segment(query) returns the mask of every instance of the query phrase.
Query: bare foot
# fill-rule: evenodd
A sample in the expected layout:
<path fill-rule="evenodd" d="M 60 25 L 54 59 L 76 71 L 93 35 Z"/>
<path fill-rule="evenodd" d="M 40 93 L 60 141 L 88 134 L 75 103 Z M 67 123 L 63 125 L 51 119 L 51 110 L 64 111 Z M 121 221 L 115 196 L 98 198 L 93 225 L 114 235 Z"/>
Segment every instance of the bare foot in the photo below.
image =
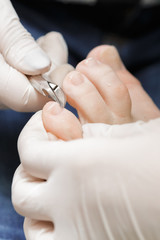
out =
<path fill-rule="evenodd" d="M 47 131 L 52 133 L 61 139 L 66 140 L 81 138 L 82 134 L 81 124 L 88 123 L 122 124 L 140 120 L 147 121 L 155 118 L 160 117 L 160 112 L 159 110 L 145 91 L 138 80 L 134 76 L 129 73 L 123 64 L 116 49 L 111 46 L 99 46 L 91 51 L 86 59 L 78 64 L 75 71 L 69 73 L 64 80 L 63 85 L 63 89 L 67 96 L 68 102 L 78 111 L 80 122 L 78 120 L 72 113 L 65 109 L 61 109 L 56 103 L 48 103 L 43 110 L 43 119 L 44 125 Z"/>
<path fill-rule="evenodd" d="M 95 48 L 88 54 L 88 57 L 92 57 L 107 65 L 109 65 L 128 89 L 131 98 L 132 106 L 132 111 L 131 111 L 134 121 L 140 120 L 147 121 L 151 119 L 157 118 L 160 117 L 160 112 L 159 110 L 150 97 L 145 91 L 138 80 L 126 69 L 123 63 L 120 58 L 119 54 L 117 50 L 114 46 L 103 45 Z M 84 74 L 86 72 L 81 69 Z"/>

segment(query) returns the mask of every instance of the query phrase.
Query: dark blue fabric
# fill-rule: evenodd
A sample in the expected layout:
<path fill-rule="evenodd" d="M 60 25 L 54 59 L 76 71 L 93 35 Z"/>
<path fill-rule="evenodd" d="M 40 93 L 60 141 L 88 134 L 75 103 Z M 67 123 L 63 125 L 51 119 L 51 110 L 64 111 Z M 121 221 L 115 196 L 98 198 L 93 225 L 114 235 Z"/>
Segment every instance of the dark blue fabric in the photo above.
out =
<path fill-rule="evenodd" d="M 133 74 L 135 76 L 140 80 L 144 88 L 151 97 L 157 106 L 160 108 L 160 28 L 159 28 L 134 39 L 132 39 L 129 41 L 123 46 L 119 48 L 119 51 L 124 63 L 127 67 Z"/>
<path fill-rule="evenodd" d="M 13 209 L 12 205 L 10 201 L 10 198 L 5 196 L 1 194 L 0 197 L 0 240 L 24 240 L 25 238 L 22 230 L 23 226 L 23 218 L 17 216 L 17 215 Z"/>
<path fill-rule="evenodd" d="M 9 110 L 4 111 L 0 111 L 0 240 L 21 240 L 25 239 L 23 232 L 23 218 L 18 215 L 14 210 L 11 201 L 11 183 L 13 175 L 15 170 L 19 164 L 19 160 L 17 150 L 17 138 L 25 123 L 28 121 L 32 114 L 19 113 Z"/>
<path fill-rule="evenodd" d="M 118 37 L 125 38 L 125 43 L 116 45 L 124 62 L 128 69 L 141 80 L 144 87 L 160 108 L 160 29 L 155 23 L 147 29 L 146 24 L 146 19 L 149 23 L 151 17 L 153 22 L 155 8 L 144 12 L 142 12 L 142 18 L 138 9 L 137 19 L 131 19 L 120 29 L 116 28 L 116 24 L 115 21 L 109 20 L 103 11 L 103 24 L 99 23 L 96 17 L 96 9 L 85 7 L 75 13 L 75 8 L 70 8 L 62 4 L 58 4 L 46 6 L 40 4 L 39 6 L 28 6 L 21 1 L 12 1 L 18 13 L 23 24 L 32 34 L 36 39 L 40 36 L 50 31 L 57 31 L 62 33 L 69 47 L 69 62 L 74 66 L 81 60 L 85 58 L 88 52 L 94 47 L 102 43 L 103 36 L 119 33 Z M 19 164 L 19 160 L 17 150 L 17 139 L 21 130 L 33 113 L 19 113 L 9 110 L 0 111 L 0 240 L 23 240 L 24 238 L 22 227 L 23 222 L 23 218 L 16 214 L 12 206 L 10 199 L 10 191 L 12 178 L 15 170 Z M 109 16 L 115 19 L 115 15 L 112 11 Z M 68 105 L 67 108 L 72 110 L 76 114 L 75 110 Z M 112 33 L 112 22 L 114 31 Z M 90 18 L 86 17 L 91 14 Z"/>

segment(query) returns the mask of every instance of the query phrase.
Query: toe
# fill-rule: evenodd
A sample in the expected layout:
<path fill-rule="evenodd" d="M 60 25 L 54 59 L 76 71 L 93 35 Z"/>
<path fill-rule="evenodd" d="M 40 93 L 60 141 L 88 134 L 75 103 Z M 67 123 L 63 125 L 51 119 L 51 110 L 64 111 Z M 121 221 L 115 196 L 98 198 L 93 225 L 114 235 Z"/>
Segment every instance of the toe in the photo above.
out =
<path fill-rule="evenodd" d="M 102 45 L 97 47 L 95 47 L 92 51 L 91 49 L 90 53 L 89 53 L 87 58 L 93 57 L 94 58 L 100 61 L 105 64 L 109 65 L 114 71 L 119 71 L 117 70 L 125 69 L 125 67 L 121 59 L 117 50 L 114 46 L 106 45 Z"/>
<path fill-rule="evenodd" d="M 100 62 L 93 58 L 88 58 L 80 63 L 77 67 L 77 70 L 83 73 L 92 83 L 96 88 L 106 104 L 109 109 L 111 114 L 112 114 L 113 119 L 113 123 L 119 123 L 130 122 L 131 114 L 131 103 L 129 93 L 127 88 L 123 83 L 118 77 L 111 67 L 107 65 Z"/>
<path fill-rule="evenodd" d="M 81 125 L 79 121 L 75 116 L 74 114 L 73 114 L 69 111 L 67 109 L 61 108 L 59 104 L 55 102 L 48 102 L 44 107 L 42 113 L 42 117 L 44 126 L 47 132 L 51 133 L 52 134 L 58 138 L 66 141 L 81 138 L 82 136 L 82 130 Z"/>
<path fill-rule="evenodd" d="M 120 79 L 126 86 L 135 85 L 140 85 L 140 82 L 132 75 L 128 72 L 123 63 L 116 47 L 109 45 L 102 45 L 95 48 L 88 54 L 88 58 L 91 57 L 93 57 L 103 63 L 111 67 L 116 74 L 118 75 Z"/>
<path fill-rule="evenodd" d="M 91 123 L 100 122 L 105 123 L 109 121 L 110 123 L 110 116 L 107 110 L 107 107 L 103 99 L 99 93 L 96 88 L 92 83 L 86 76 L 81 73 L 77 71 L 72 71 L 74 72 L 69 73 L 65 79 L 64 80 L 63 85 L 63 89 L 67 96 L 67 101 L 68 101 L 70 105 L 77 109 L 80 119 L 82 124 L 89 122 Z"/>
<path fill-rule="evenodd" d="M 94 48 L 88 55 L 88 57 L 93 57 L 99 61 L 105 64 L 110 66 L 116 73 L 119 78 L 124 84 L 127 88 L 129 92 L 132 104 L 132 114 L 134 121 L 141 120 L 145 121 L 156 118 L 160 116 L 160 112 L 159 110 L 150 97 L 145 91 L 142 86 L 138 79 L 135 78 L 125 67 L 121 59 L 117 50 L 114 46 L 104 45 Z"/>

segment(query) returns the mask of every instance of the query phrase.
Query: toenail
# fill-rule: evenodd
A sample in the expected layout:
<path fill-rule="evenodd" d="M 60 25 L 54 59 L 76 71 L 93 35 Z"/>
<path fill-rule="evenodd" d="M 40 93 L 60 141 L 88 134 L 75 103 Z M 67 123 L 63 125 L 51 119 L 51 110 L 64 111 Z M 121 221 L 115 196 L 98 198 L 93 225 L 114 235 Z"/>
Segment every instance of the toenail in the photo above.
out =
<path fill-rule="evenodd" d="M 49 102 L 45 105 L 45 110 L 49 113 L 53 115 L 57 115 L 62 112 L 63 108 L 61 108 L 59 104 L 56 102 L 51 102 L 53 101 Z"/>
<path fill-rule="evenodd" d="M 71 83 L 76 86 L 82 84 L 84 81 L 83 75 L 81 73 L 77 72 L 74 72 L 70 74 L 69 78 Z"/>
<path fill-rule="evenodd" d="M 88 66 L 93 66 L 101 63 L 97 60 L 91 57 L 89 59 L 88 57 L 85 61 L 84 59 L 84 64 Z"/>

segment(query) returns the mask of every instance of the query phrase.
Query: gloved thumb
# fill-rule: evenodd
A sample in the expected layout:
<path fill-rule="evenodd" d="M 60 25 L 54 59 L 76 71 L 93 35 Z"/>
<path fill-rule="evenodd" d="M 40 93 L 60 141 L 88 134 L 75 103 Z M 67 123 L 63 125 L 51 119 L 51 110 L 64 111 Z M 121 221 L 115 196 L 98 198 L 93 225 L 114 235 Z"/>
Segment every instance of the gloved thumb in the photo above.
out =
<path fill-rule="evenodd" d="M 50 59 L 41 48 L 40 48 L 31 35 L 22 25 L 19 20 L 18 16 L 9 0 L 0 0 L 0 50 L 4 57 L 7 63 L 22 73 L 30 75 L 34 75 L 41 74 L 49 70 L 50 66 Z"/>

